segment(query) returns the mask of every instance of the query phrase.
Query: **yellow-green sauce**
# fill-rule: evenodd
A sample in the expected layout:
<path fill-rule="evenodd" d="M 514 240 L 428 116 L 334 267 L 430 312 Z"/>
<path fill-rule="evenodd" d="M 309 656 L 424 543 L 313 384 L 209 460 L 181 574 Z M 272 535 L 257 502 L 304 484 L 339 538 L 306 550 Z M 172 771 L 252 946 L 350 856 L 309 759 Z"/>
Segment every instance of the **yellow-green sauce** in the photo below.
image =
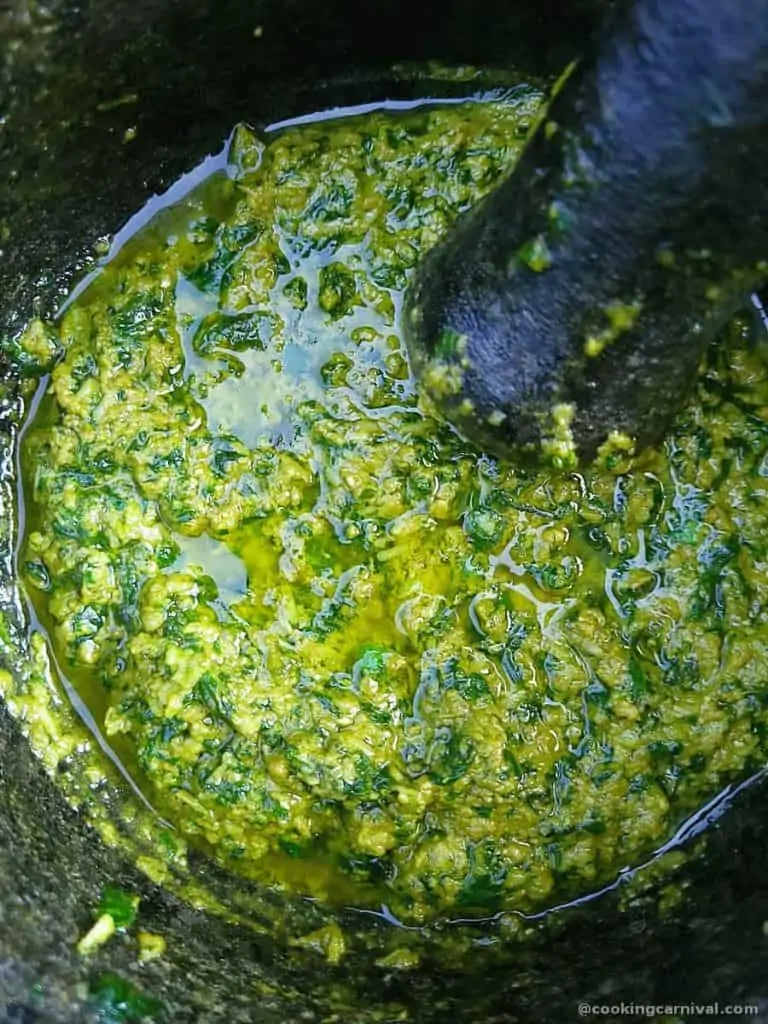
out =
<path fill-rule="evenodd" d="M 589 469 L 532 472 L 481 455 L 421 407 L 397 325 L 403 291 L 420 256 L 513 165 L 542 98 L 532 87 L 497 101 L 369 115 L 290 128 L 261 141 L 243 127 L 233 137 L 230 168 L 137 236 L 68 307 L 53 333 L 33 324 L 24 341 L 29 352 L 60 354 L 22 448 L 28 522 L 19 565 L 59 661 L 153 804 L 185 836 L 237 873 L 332 904 L 385 905 L 407 922 L 503 907 L 532 912 L 595 888 L 668 841 L 681 821 L 725 784 L 765 761 L 768 744 L 768 372 L 735 323 L 702 371 L 698 387 L 663 448 L 633 459 L 620 444 Z"/>

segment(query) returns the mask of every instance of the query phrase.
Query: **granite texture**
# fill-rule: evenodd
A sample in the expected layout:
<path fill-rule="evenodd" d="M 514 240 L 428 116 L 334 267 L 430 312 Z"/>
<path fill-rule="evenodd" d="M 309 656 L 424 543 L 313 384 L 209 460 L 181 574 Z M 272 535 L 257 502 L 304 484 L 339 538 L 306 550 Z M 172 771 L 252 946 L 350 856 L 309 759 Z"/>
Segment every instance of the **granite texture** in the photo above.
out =
<path fill-rule="evenodd" d="M 4 709 L 0 706 L 0 1024 L 83 1024 L 102 1019 L 87 994 L 95 979 L 113 971 L 162 1003 L 161 1018 L 172 1024 L 319 1021 L 356 1024 L 371 1007 L 390 1005 L 386 1021 L 576 1021 L 578 1001 L 736 1000 L 766 996 L 763 923 L 768 917 L 766 794 L 753 786 L 711 832 L 709 854 L 690 869 L 686 913 L 659 921 L 652 902 L 638 901 L 623 911 L 612 896 L 571 913 L 558 929 L 542 928 L 540 936 L 503 965 L 448 972 L 428 963 L 405 982 L 400 976 L 354 960 L 336 967 L 290 960 L 277 945 L 190 907 L 153 885 L 93 834 L 45 776 Z M 48 0 L 5 0 L 0 10 L 0 330 L 12 334 L 34 310 L 50 311 L 78 273 L 96 238 L 115 230 L 142 202 L 220 146 L 235 120 L 264 121 L 341 102 L 412 93 L 414 86 L 387 71 L 394 62 L 440 58 L 445 62 L 533 61 L 537 68 L 555 68 L 576 51 L 590 25 L 591 5 L 492 1 L 479 10 L 467 2 L 415 5 L 396 0 L 251 3 L 232 0 Z M 118 937 L 87 961 L 76 955 L 75 948 L 106 882 L 141 894 L 141 926 L 166 936 L 167 955 L 140 966 L 131 939 Z M 10 646 L 25 644 L 25 622 L 13 581 L 13 447 L 18 404 L 12 368 L 2 367 L 1 431 L 0 601 L 14 623 Z M 126 129 L 136 129 L 133 141 L 124 143 Z M 261 982 L 275 982 L 266 997 Z M 342 985 L 347 1003 L 335 1000 Z"/>

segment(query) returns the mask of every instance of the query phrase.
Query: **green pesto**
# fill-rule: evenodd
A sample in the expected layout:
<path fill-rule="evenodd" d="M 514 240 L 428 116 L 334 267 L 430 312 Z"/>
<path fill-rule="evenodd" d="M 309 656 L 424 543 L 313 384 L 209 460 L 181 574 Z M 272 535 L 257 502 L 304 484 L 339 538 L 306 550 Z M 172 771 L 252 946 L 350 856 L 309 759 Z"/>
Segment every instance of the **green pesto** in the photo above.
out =
<path fill-rule="evenodd" d="M 134 894 L 128 893 L 114 886 L 105 886 L 97 911 L 99 916 L 107 914 L 112 918 L 117 928 L 126 928 L 133 924 L 137 917 L 139 906 L 139 897 Z"/>
<path fill-rule="evenodd" d="M 143 1021 L 156 1022 L 162 1020 L 165 1014 L 165 1008 L 160 1001 L 143 993 L 129 981 L 113 973 L 105 973 L 96 978 L 89 986 L 89 998 L 96 1010 L 100 1024 L 138 1024 Z"/>
<path fill-rule="evenodd" d="M 631 439 L 615 437 L 592 469 L 569 473 L 569 408 L 554 416 L 551 445 L 561 467 L 533 472 L 482 457 L 420 405 L 397 324 L 403 292 L 417 259 L 513 164 L 541 97 L 534 89 L 507 101 L 362 117 L 293 128 L 262 141 L 241 126 L 232 140 L 231 168 L 133 240 L 50 330 L 33 324 L 21 349 L 42 361 L 61 353 L 23 446 L 28 523 L 20 560 L 23 577 L 58 659 L 153 803 L 187 840 L 246 876 L 329 904 L 386 905 L 410 923 L 497 906 L 531 912 L 594 888 L 658 849 L 683 819 L 727 782 L 766 760 L 767 702 L 768 381 L 761 357 L 744 347 L 737 322 L 701 374 L 697 391 L 662 449 L 633 458 Z M 329 924 L 301 940 L 336 963 L 344 953 L 344 936 Z"/>

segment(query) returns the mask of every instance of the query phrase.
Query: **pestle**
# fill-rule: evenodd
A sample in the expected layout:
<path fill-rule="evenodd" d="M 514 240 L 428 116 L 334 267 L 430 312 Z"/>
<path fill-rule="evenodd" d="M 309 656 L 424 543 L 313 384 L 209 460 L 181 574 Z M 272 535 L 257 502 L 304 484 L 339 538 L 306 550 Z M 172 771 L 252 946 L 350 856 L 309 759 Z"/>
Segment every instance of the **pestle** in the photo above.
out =
<path fill-rule="evenodd" d="M 495 453 L 550 453 L 561 466 L 592 458 L 607 439 L 637 449 L 658 442 L 685 400 L 705 349 L 718 329 L 768 273 L 768 0 L 619 0 L 608 11 L 595 50 L 564 75 L 512 173 L 458 222 L 450 235 L 427 254 L 411 282 L 404 307 L 403 328 L 421 391 L 464 436 Z"/>

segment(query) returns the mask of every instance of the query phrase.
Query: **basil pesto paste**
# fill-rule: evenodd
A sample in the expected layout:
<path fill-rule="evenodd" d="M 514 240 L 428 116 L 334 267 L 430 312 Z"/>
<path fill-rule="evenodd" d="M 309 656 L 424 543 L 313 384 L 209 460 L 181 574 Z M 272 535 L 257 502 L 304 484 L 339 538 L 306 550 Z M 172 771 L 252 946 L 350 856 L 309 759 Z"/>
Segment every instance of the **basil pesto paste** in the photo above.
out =
<path fill-rule="evenodd" d="M 659 848 L 691 812 L 766 756 L 768 657 L 768 388 L 765 365 L 735 322 L 702 371 L 696 392 L 662 449 L 634 458 L 619 442 L 595 467 L 531 472 L 481 455 L 420 405 L 397 325 L 403 290 L 419 257 L 513 164 L 542 97 L 532 88 L 496 100 L 292 126 L 262 140 L 242 126 L 234 134 L 228 168 L 136 236 L 69 306 L 54 330 L 33 323 L 22 342 L 27 351 L 56 350 L 59 356 L 23 444 L 27 514 L 20 569 L 59 662 L 154 805 L 186 838 L 240 874 L 333 904 L 386 905 L 408 922 L 425 921 L 452 908 L 537 910 L 593 889 Z"/>

